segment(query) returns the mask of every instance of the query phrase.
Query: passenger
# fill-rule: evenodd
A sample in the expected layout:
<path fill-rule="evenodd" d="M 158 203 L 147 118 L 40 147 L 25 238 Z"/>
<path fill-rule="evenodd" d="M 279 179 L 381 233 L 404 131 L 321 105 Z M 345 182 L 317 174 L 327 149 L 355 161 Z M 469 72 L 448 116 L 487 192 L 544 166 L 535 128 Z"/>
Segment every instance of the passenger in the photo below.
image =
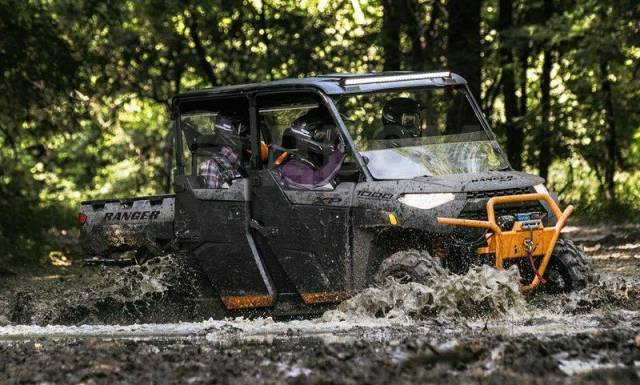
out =
<path fill-rule="evenodd" d="M 292 127 L 284 131 L 282 141 L 282 147 L 293 151 L 285 153 L 286 159 L 280 163 L 281 174 L 287 185 L 297 188 L 311 189 L 325 186 L 331 182 L 340 168 L 345 156 L 345 148 L 341 137 L 338 133 L 332 119 L 325 113 L 319 110 L 313 110 L 295 121 Z"/>
<path fill-rule="evenodd" d="M 382 132 L 378 135 L 379 139 L 398 139 L 419 137 L 421 133 L 420 126 L 420 118 L 419 105 L 414 99 L 403 97 L 400 97 L 391 99 L 385 103 L 382 113 L 382 119 L 383 127 Z"/>
<path fill-rule="evenodd" d="M 223 146 L 217 154 L 212 158 L 201 163 L 199 169 L 199 175 L 204 177 L 207 188 L 214 189 L 228 188 L 230 185 L 232 180 L 243 177 L 239 170 L 241 165 L 239 156 L 228 146 Z"/>
<path fill-rule="evenodd" d="M 238 120 L 220 115 L 216 119 L 215 126 L 216 130 L 217 140 L 222 146 L 218 152 L 211 158 L 200 163 L 198 175 L 204 177 L 206 184 L 206 188 L 215 189 L 228 188 L 234 179 L 242 178 L 247 176 L 242 167 L 242 160 L 239 154 L 248 149 L 247 136 L 247 126 L 242 123 Z"/>

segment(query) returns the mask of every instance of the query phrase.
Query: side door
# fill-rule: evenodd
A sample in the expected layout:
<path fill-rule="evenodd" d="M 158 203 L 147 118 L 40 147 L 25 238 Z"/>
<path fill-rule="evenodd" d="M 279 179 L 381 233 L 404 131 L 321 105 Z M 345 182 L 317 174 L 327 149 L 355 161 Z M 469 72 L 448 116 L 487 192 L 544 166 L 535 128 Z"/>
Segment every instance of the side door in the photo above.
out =
<path fill-rule="evenodd" d="M 249 182 L 247 173 L 249 157 L 249 106 L 247 97 L 227 97 L 223 99 L 207 99 L 187 101 L 178 104 L 178 114 L 176 125 L 177 162 L 178 170 L 175 180 L 176 201 L 175 214 L 175 226 L 176 238 L 204 270 L 214 291 L 219 295 L 226 309 L 238 309 L 270 306 L 274 304 L 276 294 L 249 232 Z M 227 161 L 235 159 L 234 154 L 238 158 L 233 167 L 227 167 Z M 229 177 L 231 170 L 235 170 L 233 176 Z M 223 174 L 228 176 L 221 180 Z"/>
<path fill-rule="evenodd" d="M 254 236 L 264 253 L 273 257 L 278 269 L 282 270 L 305 304 L 339 302 L 347 296 L 351 271 L 349 224 L 351 199 L 355 184 L 351 182 L 335 183 L 336 177 L 321 186 L 294 186 L 283 176 L 284 162 L 282 156 L 286 151 L 300 160 L 307 157 L 286 138 L 306 116 L 326 114 L 327 123 L 337 130 L 327 109 L 320 98 L 314 92 L 281 92 L 256 96 L 257 118 L 261 140 L 267 142 L 269 149 L 268 156 L 251 177 L 251 226 Z M 317 155 L 313 161 L 319 169 L 326 160 Z"/>

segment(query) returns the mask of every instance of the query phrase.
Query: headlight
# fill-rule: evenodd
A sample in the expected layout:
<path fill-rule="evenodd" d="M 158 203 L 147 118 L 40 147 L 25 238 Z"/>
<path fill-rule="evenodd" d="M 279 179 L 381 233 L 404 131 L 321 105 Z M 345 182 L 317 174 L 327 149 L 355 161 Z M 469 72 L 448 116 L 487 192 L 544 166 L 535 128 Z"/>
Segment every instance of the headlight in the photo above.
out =
<path fill-rule="evenodd" d="M 455 198 L 454 194 L 450 193 L 434 193 L 430 194 L 427 193 L 423 194 L 403 194 L 399 199 L 400 202 L 406 205 L 421 209 L 430 209 L 444 204 L 451 201 Z"/>
<path fill-rule="evenodd" d="M 539 184 L 534 186 L 534 190 L 538 193 L 545 194 L 549 194 L 549 192 L 545 186 L 544 184 Z"/>

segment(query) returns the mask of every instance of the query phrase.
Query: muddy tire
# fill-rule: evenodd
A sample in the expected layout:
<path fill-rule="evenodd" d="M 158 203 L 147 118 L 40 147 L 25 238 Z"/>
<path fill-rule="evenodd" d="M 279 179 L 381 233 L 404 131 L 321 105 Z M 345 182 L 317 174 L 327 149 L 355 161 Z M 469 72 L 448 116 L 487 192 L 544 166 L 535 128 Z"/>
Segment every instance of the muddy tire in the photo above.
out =
<path fill-rule="evenodd" d="M 545 291 L 557 293 L 576 291 L 586 287 L 589 282 L 593 281 L 595 277 L 591 258 L 586 255 L 583 250 L 575 245 L 573 241 L 567 239 L 559 238 L 545 274 L 546 284 L 544 285 Z"/>
<path fill-rule="evenodd" d="M 392 278 L 402 283 L 414 282 L 426 284 L 433 279 L 440 278 L 447 275 L 448 271 L 443 267 L 441 261 L 437 258 L 432 257 L 426 250 L 404 250 L 395 253 L 382 262 L 375 277 L 376 284 L 383 284 L 387 279 Z"/>

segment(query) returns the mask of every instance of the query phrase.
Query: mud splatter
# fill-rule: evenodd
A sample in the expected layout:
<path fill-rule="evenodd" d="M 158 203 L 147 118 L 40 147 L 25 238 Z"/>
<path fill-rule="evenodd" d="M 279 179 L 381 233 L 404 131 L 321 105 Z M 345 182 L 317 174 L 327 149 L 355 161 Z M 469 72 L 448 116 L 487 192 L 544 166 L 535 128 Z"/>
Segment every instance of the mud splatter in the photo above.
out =
<path fill-rule="evenodd" d="M 451 275 L 432 281 L 425 285 L 417 283 L 400 284 L 396 281 L 389 280 L 381 287 L 368 289 L 339 305 L 337 309 L 326 312 L 321 318 L 326 321 L 337 320 L 360 319 L 364 317 L 385 318 L 404 321 L 434 317 L 491 317 L 523 311 L 526 302 L 519 289 L 520 276 L 517 269 L 499 270 L 484 265 L 472 268 L 464 275 Z"/>
<path fill-rule="evenodd" d="M 21 308 L 25 319 L 50 326 L 14 325 L 0 327 L 0 384 L 53 383 L 137 384 L 143 382 L 178 384 L 232 383 L 237 384 L 363 383 L 542 384 L 597 384 L 606 383 L 637 384 L 640 379 L 640 278 L 640 240 L 636 235 L 615 241 L 596 239 L 587 250 L 593 259 L 601 280 L 578 292 L 564 295 L 534 294 L 521 295 L 517 289 L 517 275 L 479 268 L 464 276 L 453 276 L 424 285 L 398 285 L 394 283 L 368 290 L 319 319 L 281 322 L 267 318 L 166 324 L 180 312 L 186 317 L 191 308 L 185 305 L 193 279 L 181 269 L 174 270 L 176 260 L 158 261 L 159 265 L 124 269 L 84 270 L 76 266 L 46 270 L 0 279 L 0 326 L 8 308 Z M 60 326 L 62 314 L 75 312 L 65 323 L 123 323 L 119 325 Z M 143 320 L 161 324 L 131 324 Z"/>
<path fill-rule="evenodd" d="M 154 259 L 143 265 L 130 266 L 122 269 L 105 269 L 99 273 L 98 278 L 80 290 L 76 288 L 51 292 L 37 292 L 26 290 L 17 292 L 10 303 L 8 318 L 14 323 L 43 325 L 49 323 L 57 324 L 104 323 L 128 323 L 169 319 L 179 320 L 180 315 L 187 317 L 191 299 L 196 297 L 196 279 L 192 272 L 177 255 L 166 255 Z M 63 275 L 58 280 L 66 280 Z M 162 308 L 162 312 L 157 311 L 158 307 Z"/>
<path fill-rule="evenodd" d="M 598 281 L 592 283 L 583 289 L 573 292 L 561 294 L 550 295 L 543 293 L 536 293 L 527 299 L 531 310 L 543 308 L 553 312 L 565 314 L 586 314 L 598 310 L 610 310 L 623 309 L 635 311 L 640 310 L 640 287 L 637 280 L 632 280 L 628 278 L 617 276 L 601 275 Z"/>

